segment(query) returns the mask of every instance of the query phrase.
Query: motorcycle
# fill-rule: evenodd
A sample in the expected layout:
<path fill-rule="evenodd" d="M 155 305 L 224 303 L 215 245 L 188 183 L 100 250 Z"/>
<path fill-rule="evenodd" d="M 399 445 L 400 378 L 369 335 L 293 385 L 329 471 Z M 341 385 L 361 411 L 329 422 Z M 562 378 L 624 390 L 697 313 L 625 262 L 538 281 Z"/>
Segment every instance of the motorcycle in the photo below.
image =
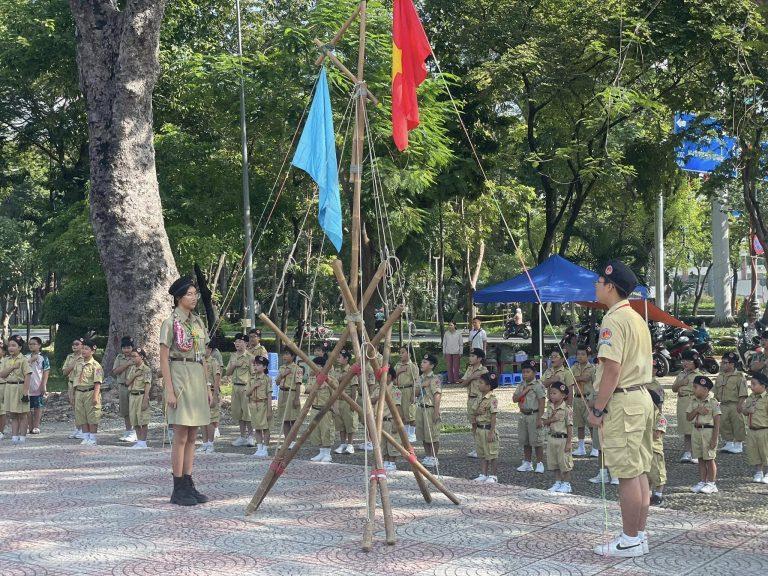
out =
<path fill-rule="evenodd" d="M 742 329 L 737 341 L 737 348 L 742 361 L 742 366 L 748 366 L 753 355 L 762 351 L 758 330 L 754 327 L 750 327 L 749 323 L 746 322 L 742 325 Z"/>
<path fill-rule="evenodd" d="M 697 351 L 702 358 L 702 366 L 709 374 L 717 374 L 720 368 L 719 364 L 715 358 L 711 356 L 713 349 L 711 343 L 707 341 L 698 343 L 694 340 L 695 336 L 693 331 L 677 328 L 665 331 L 665 336 L 670 335 L 672 337 L 661 345 L 666 349 L 669 356 L 667 359 L 669 366 L 669 372 L 679 371 L 682 367 L 682 354 L 687 350 L 692 349 Z"/>
<path fill-rule="evenodd" d="M 503 339 L 516 338 L 530 339 L 532 336 L 532 332 L 529 320 L 519 325 L 515 324 L 513 320 L 511 320 L 506 323 L 503 335 Z"/>

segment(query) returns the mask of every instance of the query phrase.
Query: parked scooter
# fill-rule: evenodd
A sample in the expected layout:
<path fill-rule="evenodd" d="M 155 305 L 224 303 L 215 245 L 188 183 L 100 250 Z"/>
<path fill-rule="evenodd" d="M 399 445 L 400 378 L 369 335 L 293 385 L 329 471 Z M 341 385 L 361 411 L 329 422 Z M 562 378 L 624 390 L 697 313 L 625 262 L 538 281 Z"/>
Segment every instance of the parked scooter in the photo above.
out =
<path fill-rule="evenodd" d="M 505 329 L 503 335 L 503 339 L 516 338 L 530 339 L 532 336 L 532 332 L 529 321 L 527 321 L 522 324 L 515 324 L 513 320 L 509 320 L 505 325 Z"/>

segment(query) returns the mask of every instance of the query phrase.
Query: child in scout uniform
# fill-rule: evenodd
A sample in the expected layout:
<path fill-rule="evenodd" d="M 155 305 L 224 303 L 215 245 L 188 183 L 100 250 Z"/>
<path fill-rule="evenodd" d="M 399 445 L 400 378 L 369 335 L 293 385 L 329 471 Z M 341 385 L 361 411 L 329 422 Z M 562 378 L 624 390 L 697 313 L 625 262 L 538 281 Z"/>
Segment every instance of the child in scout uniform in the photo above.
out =
<path fill-rule="evenodd" d="M 230 444 L 234 446 L 255 446 L 255 441 L 250 420 L 249 407 L 247 395 L 247 388 L 250 383 L 253 359 L 246 349 L 246 338 L 244 334 L 236 333 L 234 343 L 236 351 L 230 358 L 225 375 L 231 377 L 233 386 L 231 400 L 231 416 L 233 420 L 239 423 L 240 435 Z"/>
<path fill-rule="evenodd" d="M 493 392 L 498 386 L 498 376 L 494 373 L 484 373 L 481 378 L 479 386 L 481 397 L 476 407 L 474 417 L 475 425 L 475 439 L 478 457 L 481 461 L 481 473 L 475 480 L 476 482 L 491 483 L 497 483 L 497 462 L 499 451 L 499 437 L 497 429 L 498 400 Z"/>
<path fill-rule="evenodd" d="M 694 379 L 704 374 L 700 370 L 702 363 L 699 354 L 693 350 L 687 350 L 682 353 L 682 370 L 677 376 L 672 387 L 672 391 L 678 394 L 677 411 L 677 424 L 678 432 L 684 439 L 684 452 L 679 462 L 688 462 L 697 463 L 691 452 L 691 441 L 693 429 L 692 424 L 687 418 L 686 414 L 688 406 L 692 398 L 694 389 L 693 384 Z"/>
<path fill-rule="evenodd" d="M 400 392 L 401 397 L 400 414 L 409 437 L 409 442 L 415 442 L 415 416 L 414 389 L 415 383 L 419 376 L 419 369 L 415 362 L 411 362 L 408 346 L 402 346 L 399 351 L 400 355 L 400 361 L 396 364 L 395 368 L 397 375 L 395 386 Z"/>
<path fill-rule="evenodd" d="M 434 355 L 426 354 L 421 362 L 421 376 L 418 381 L 415 389 L 417 406 L 416 411 L 416 429 L 417 441 L 423 443 L 426 455 L 422 462 L 426 466 L 438 466 L 437 454 L 439 450 L 440 428 L 441 419 L 440 414 L 441 387 L 439 377 L 432 373 L 438 361 Z"/>
<path fill-rule="evenodd" d="M 124 418 L 125 431 L 118 440 L 122 442 L 132 443 L 137 441 L 137 434 L 133 429 L 130 422 L 130 406 L 131 402 L 126 378 L 128 370 L 134 365 L 132 354 L 134 346 L 133 340 L 128 336 L 124 336 L 121 340 L 121 351 L 115 358 L 112 369 L 115 384 L 119 391 L 119 410 L 120 416 Z"/>
<path fill-rule="evenodd" d="M 469 365 L 464 375 L 458 382 L 458 384 L 467 388 L 468 395 L 467 400 L 467 417 L 469 422 L 472 427 L 473 436 L 475 432 L 475 425 L 473 424 L 475 411 L 480 398 L 479 383 L 482 375 L 488 372 L 486 367 L 482 363 L 485 358 L 485 351 L 481 348 L 475 348 L 470 351 L 469 358 Z M 477 452 L 474 450 L 466 455 L 472 458 L 477 458 Z"/>
<path fill-rule="evenodd" d="M 129 392 L 129 418 L 130 424 L 136 435 L 137 441 L 130 449 L 142 450 L 147 448 L 147 434 L 151 415 L 149 406 L 152 376 L 151 368 L 146 363 L 147 352 L 140 348 L 134 348 L 131 353 L 132 364 L 125 374 L 127 388 Z"/>
<path fill-rule="evenodd" d="M 345 400 L 339 399 L 334 408 L 334 427 L 339 434 L 340 445 L 333 451 L 337 454 L 354 454 L 355 450 L 353 443 L 358 424 L 358 415 Z M 336 363 L 330 373 L 336 381 L 340 382 L 343 376 L 351 369 L 350 362 L 352 354 L 349 350 L 345 349 L 340 352 Z M 359 386 L 358 376 L 353 376 L 347 386 L 345 391 L 353 400 L 357 401 Z"/>
<path fill-rule="evenodd" d="M 74 394 L 73 390 L 74 374 L 74 369 L 77 364 L 82 361 L 81 348 L 83 339 L 80 338 L 73 340 L 71 347 L 72 353 L 68 354 L 62 366 L 62 373 L 68 380 L 68 397 L 70 405 L 74 411 Z M 68 439 L 83 439 L 84 437 L 79 427 L 75 426 L 74 430 L 68 435 Z"/>
<path fill-rule="evenodd" d="M 103 370 L 101 366 L 93 357 L 96 346 L 91 340 L 84 340 L 81 349 L 82 361 L 76 365 L 74 379 L 75 409 L 75 416 L 76 424 L 82 427 L 84 438 L 80 445 L 97 446 L 97 441 L 96 435 L 101 416 L 101 393 L 100 389 L 103 382 Z"/>
<path fill-rule="evenodd" d="M 576 383 L 572 391 L 573 399 L 574 425 L 577 429 L 578 441 L 578 447 L 573 451 L 573 456 L 583 456 L 587 455 L 585 448 L 585 433 L 588 423 L 589 404 L 594 394 L 593 382 L 595 374 L 595 367 L 589 360 L 589 347 L 584 345 L 579 345 L 576 351 L 576 363 L 572 366 L 571 371 Z M 597 447 L 600 442 L 592 434 L 592 449 L 590 456 L 596 457 L 599 453 Z"/>
<path fill-rule="evenodd" d="M 663 439 L 667 426 L 667 420 L 663 413 L 663 389 L 660 387 L 651 386 L 648 391 L 653 401 L 655 409 L 655 419 L 653 437 L 653 457 L 650 471 L 648 475 L 649 487 L 651 491 L 650 504 L 656 506 L 661 505 L 663 498 L 663 490 L 667 480 L 664 454 Z"/>
<path fill-rule="evenodd" d="M 5 378 L 0 375 L 0 440 L 4 440 L 5 432 L 6 420 L 4 404 L 5 384 Z M 4 361 L 7 355 L 7 349 L 5 344 L 0 339 L 0 373 L 2 372 Z"/>
<path fill-rule="evenodd" d="M 555 349 L 550 354 L 550 361 L 551 365 L 542 375 L 541 382 L 547 389 L 552 383 L 559 382 L 566 384 L 569 391 L 566 400 L 569 405 L 572 405 L 573 398 L 571 393 L 575 382 L 574 378 L 569 368 L 567 367 L 563 353 L 560 349 Z"/>
<path fill-rule="evenodd" d="M 714 390 L 715 398 L 721 403 L 721 434 L 726 443 L 721 451 L 736 454 L 743 453 L 743 443 L 746 438 L 746 429 L 744 419 L 739 410 L 748 395 L 745 375 L 737 369 L 739 358 L 736 352 L 730 351 L 722 357 L 720 374 L 716 378 Z"/>
<path fill-rule="evenodd" d="M 218 429 L 221 413 L 221 408 L 220 391 L 222 371 L 222 364 L 218 359 L 216 343 L 213 339 L 207 343 L 205 355 L 206 379 L 206 383 L 211 394 L 210 411 L 210 424 L 205 427 L 203 431 L 203 443 L 195 452 L 202 453 L 208 454 L 215 453 L 214 442 L 218 434 Z"/>
<path fill-rule="evenodd" d="M 367 361 L 366 357 L 365 366 L 366 379 L 365 380 L 366 384 L 369 388 L 369 395 L 370 393 L 370 384 L 376 380 L 375 371 L 374 371 L 372 362 Z M 369 452 L 373 450 L 373 446 L 370 440 L 366 437 L 362 443 L 358 445 L 358 448 Z M 378 366 L 383 366 L 383 356 L 380 351 L 376 350 L 375 357 Z"/>
<path fill-rule="evenodd" d="M 768 376 L 758 373 L 750 376 L 752 394 L 747 398 L 740 412 L 746 416 L 749 430 L 746 442 L 748 464 L 755 467 L 753 481 L 768 484 L 768 395 L 765 390 L 768 386 Z"/>
<path fill-rule="evenodd" d="M 748 363 L 748 368 L 751 374 L 762 373 L 768 377 L 768 330 L 764 330 L 760 335 L 760 343 L 763 350 L 762 352 L 755 353 L 750 356 Z"/>
<path fill-rule="evenodd" d="M 300 367 L 295 363 L 296 356 L 292 350 L 286 348 L 282 354 L 282 360 L 283 364 L 280 368 L 276 381 L 279 388 L 277 413 L 282 422 L 283 434 L 287 437 L 291 428 L 298 417 L 301 408 L 300 389 L 302 378 Z M 291 447 L 295 443 L 291 442 Z"/>
<path fill-rule="evenodd" d="M 333 418 L 329 409 L 320 419 L 317 425 L 312 431 L 310 439 L 313 445 L 319 448 L 318 454 L 311 459 L 312 462 L 321 463 L 328 463 L 332 462 L 331 450 L 333 439 Z M 329 386 L 328 382 L 321 382 L 311 408 L 311 414 L 315 419 L 319 412 L 323 409 L 330 399 L 332 392 L 332 386 Z M 314 358 L 313 362 L 320 368 L 324 367 L 326 363 L 326 357 L 321 355 Z M 309 388 L 314 387 L 317 382 L 317 377 L 313 372 L 309 377 Z M 338 382 L 331 381 L 334 389 Z M 330 380 L 330 376 L 325 377 Z"/>
<path fill-rule="evenodd" d="M 687 420 L 693 424 L 692 453 L 693 457 L 699 459 L 699 466 L 700 482 L 691 488 L 694 493 L 712 494 L 718 492 L 716 485 L 717 468 L 715 461 L 716 456 L 721 414 L 720 404 L 715 398 L 711 391 L 714 385 L 711 379 L 702 375 L 694 378 L 694 393 L 687 412 Z"/>
<path fill-rule="evenodd" d="M 549 490 L 550 492 L 565 493 L 571 493 L 570 475 L 573 468 L 573 459 L 571 453 L 572 446 L 573 414 L 572 408 L 565 401 L 569 392 L 569 386 L 562 382 L 552 382 L 549 387 L 549 398 L 550 402 L 546 409 L 543 424 L 548 427 L 547 450 L 547 468 L 555 471 L 556 481 Z"/>
<path fill-rule="evenodd" d="M 27 426 L 27 421 L 30 410 L 29 391 L 30 379 L 32 370 L 27 359 L 21 352 L 25 342 L 18 334 L 10 337 L 7 345 L 8 355 L 4 360 L 0 373 L 0 378 L 5 378 L 4 408 L 11 421 L 12 441 L 13 445 L 22 445 L 26 442 Z"/>
<path fill-rule="evenodd" d="M 397 470 L 396 462 L 399 452 L 396 448 L 385 439 L 383 439 L 381 446 L 384 467 L 387 472 L 392 472 Z M 390 366 L 387 374 L 388 384 L 395 406 L 401 406 L 402 396 L 400 389 L 395 386 L 398 374 L 394 366 Z M 392 434 L 394 430 L 392 414 L 386 401 L 382 397 L 381 401 L 384 401 L 382 428 L 385 431 Z M 381 384 L 377 381 L 371 389 L 371 401 L 374 406 L 378 403 L 381 395 Z"/>
<path fill-rule="evenodd" d="M 50 362 L 47 356 L 41 352 L 42 348 L 42 340 L 38 337 L 34 336 L 29 339 L 28 345 L 30 352 L 26 357 L 32 370 L 30 378 L 29 392 L 30 402 L 30 412 L 28 426 L 29 430 L 29 434 L 39 434 L 40 430 L 45 398 L 47 391 L 47 384 L 50 371 Z"/>
<path fill-rule="evenodd" d="M 251 328 L 248 332 L 248 343 L 247 350 L 252 357 L 263 356 L 268 358 L 268 350 L 262 345 L 260 341 L 262 334 L 261 329 L 257 328 Z"/>
<path fill-rule="evenodd" d="M 253 456 L 259 458 L 269 457 L 268 450 L 270 439 L 270 427 L 272 412 L 272 381 L 267 372 L 269 365 L 269 358 L 264 355 L 257 355 L 253 361 L 253 371 L 248 392 L 249 406 L 252 426 L 257 436 L 257 449 Z"/>
<path fill-rule="evenodd" d="M 522 371 L 523 383 L 516 388 L 512 399 L 519 404 L 521 413 L 518 423 L 518 440 L 523 449 L 523 463 L 516 469 L 521 472 L 535 471 L 531 461 L 534 448 L 537 462 L 535 468 L 536 473 L 544 473 L 544 445 L 546 438 L 546 432 L 542 420 L 545 408 L 546 390 L 542 383 L 536 378 L 537 362 L 533 360 L 525 360 L 522 365 Z"/>

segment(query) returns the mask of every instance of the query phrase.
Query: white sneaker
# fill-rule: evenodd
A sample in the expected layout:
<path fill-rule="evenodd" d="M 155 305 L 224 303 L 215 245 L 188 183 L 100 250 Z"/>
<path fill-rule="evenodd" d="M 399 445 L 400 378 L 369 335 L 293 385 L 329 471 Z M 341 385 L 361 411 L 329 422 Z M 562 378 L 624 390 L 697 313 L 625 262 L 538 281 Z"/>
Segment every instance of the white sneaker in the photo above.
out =
<path fill-rule="evenodd" d="M 618 477 L 612 477 L 610 483 L 612 485 L 616 485 L 617 487 L 620 483 L 620 481 Z"/>
<path fill-rule="evenodd" d="M 310 459 L 313 462 L 318 462 L 324 457 L 324 453 L 322 449 L 321 449 L 318 454 Z"/>
<path fill-rule="evenodd" d="M 78 434 L 80 434 L 80 431 L 76 429 L 69 433 L 67 437 L 70 439 L 74 439 L 78 438 Z"/>
<path fill-rule="evenodd" d="M 82 430 L 78 430 L 75 434 L 74 438 L 77 439 L 85 439 L 85 436 Z"/>
<path fill-rule="evenodd" d="M 697 464 L 699 463 L 699 459 L 697 458 L 691 458 L 691 461 L 689 461 L 693 464 Z"/>
<path fill-rule="evenodd" d="M 0 432 L 0 440 L 3 440 L 5 436 L 3 432 Z"/>
<path fill-rule="evenodd" d="M 215 449 L 213 443 L 209 443 L 205 451 L 206 454 L 211 454 L 215 453 Z"/>
<path fill-rule="evenodd" d="M 334 453 L 339 454 L 340 454 L 344 453 L 347 446 L 346 444 L 340 444 L 334 451 Z"/>
<path fill-rule="evenodd" d="M 599 457 L 600 453 L 601 452 L 597 449 L 593 448 L 590 453 L 589 456 L 592 457 Z"/>
<path fill-rule="evenodd" d="M 545 471 L 543 462 L 538 462 L 535 468 L 535 473 L 543 474 Z"/>
<path fill-rule="evenodd" d="M 681 463 L 687 462 L 691 462 L 692 460 L 691 456 L 691 452 L 684 452 L 680 460 Z"/>
<path fill-rule="evenodd" d="M 354 445 L 350 444 L 347 444 L 345 449 L 345 453 L 350 455 L 355 453 L 355 450 Z"/>
<path fill-rule="evenodd" d="M 208 444 L 204 442 L 199 448 L 197 448 L 195 452 L 201 454 L 206 453 Z"/>
<path fill-rule="evenodd" d="M 330 447 L 322 450 L 322 457 L 317 461 L 320 463 L 332 463 L 332 459 Z"/>
<path fill-rule="evenodd" d="M 756 483 L 762 483 L 764 480 L 764 473 L 761 471 L 759 471 L 754 474 L 753 479 L 752 481 Z"/>
<path fill-rule="evenodd" d="M 246 440 L 246 445 L 249 447 L 254 447 L 256 446 L 256 442 L 253 436 L 248 436 Z"/>
<path fill-rule="evenodd" d="M 611 483 L 611 479 L 607 469 L 602 468 L 595 477 L 589 479 L 589 483 L 590 482 L 594 484 Z"/>
<path fill-rule="evenodd" d="M 642 546 L 643 554 L 649 554 L 649 548 L 647 532 L 645 532 L 643 538 L 642 542 Z"/>
<path fill-rule="evenodd" d="M 496 476 L 494 476 L 490 475 L 492 476 L 488 476 L 485 482 L 485 483 L 492 484 L 497 484 L 498 482 L 498 480 Z"/>
<path fill-rule="evenodd" d="M 473 458 L 477 458 L 478 457 L 477 452 L 475 449 L 467 454 L 467 457 Z"/>
<path fill-rule="evenodd" d="M 733 441 L 728 441 L 720 450 L 720 452 L 724 452 L 733 453 L 734 445 Z"/>
<path fill-rule="evenodd" d="M 700 481 L 690 489 L 694 493 L 701 493 L 706 483 L 702 481 Z"/>
<path fill-rule="evenodd" d="M 576 449 L 572 451 L 572 456 L 586 456 L 586 450 L 582 447 L 577 447 Z"/>
<path fill-rule="evenodd" d="M 362 450 L 368 451 L 372 451 L 373 449 L 372 443 L 369 441 L 366 442 L 358 445 L 358 448 Z"/>
<path fill-rule="evenodd" d="M 143 442 L 137 441 L 134 445 L 129 447 L 128 449 L 137 450 L 146 450 L 149 448 L 148 447 L 145 442 Z"/>
<path fill-rule="evenodd" d="M 714 482 L 708 482 L 701 488 L 700 493 L 709 494 L 713 494 L 719 492 L 719 491 Z"/>
<path fill-rule="evenodd" d="M 294 448 L 297 442 L 293 441 L 289 444 L 288 449 L 290 450 Z"/>
<path fill-rule="evenodd" d="M 417 438 L 415 432 L 413 433 L 409 433 L 408 435 L 408 439 L 409 443 L 413 443 L 417 442 Z"/>
<path fill-rule="evenodd" d="M 220 431 L 218 425 L 214 430 L 214 439 L 220 437 Z"/>
<path fill-rule="evenodd" d="M 598 545 L 593 548 L 594 553 L 602 556 L 625 557 L 638 557 L 644 555 L 643 545 L 642 541 L 632 544 L 625 543 L 620 535 L 607 544 Z"/>
<path fill-rule="evenodd" d="M 90 440 L 87 438 L 83 438 L 83 439 L 80 444 L 81 445 L 86 446 L 90 444 Z"/>
<path fill-rule="evenodd" d="M 572 493 L 572 488 L 570 483 L 568 482 L 561 482 L 560 487 L 557 491 L 557 492 L 561 493 L 565 493 L 569 494 Z"/>
<path fill-rule="evenodd" d="M 118 439 L 118 441 L 125 441 L 125 440 L 128 436 L 130 432 L 131 431 L 125 430 L 122 434 Z"/>
<path fill-rule="evenodd" d="M 525 461 L 522 462 L 522 463 L 516 470 L 520 472 L 530 472 L 534 469 L 531 462 Z"/>
<path fill-rule="evenodd" d="M 129 443 L 134 443 L 138 441 L 135 431 L 126 431 L 126 432 L 123 437 L 120 438 L 119 441 Z"/>
<path fill-rule="evenodd" d="M 474 480 L 473 478 L 473 482 L 481 483 L 485 483 L 488 478 L 488 476 L 481 474 L 479 475 Z"/>
<path fill-rule="evenodd" d="M 764 475 L 762 482 L 762 483 L 767 484 L 768 484 L 768 475 Z"/>
<path fill-rule="evenodd" d="M 555 493 L 560 491 L 560 486 L 561 488 L 562 482 L 560 481 L 556 481 L 553 485 L 553 486 L 548 489 L 548 492 Z"/>
<path fill-rule="evenodd" d="M 168 431 L 167 436 L 168 434 L 168 439 L 169 443 L 173 443 L 174 436 L 174 432 L 173 429 L 169 428 Z"/>
<path fill-rule="evenodd" d="M 734 442 L 733 447 L 732 453 L 735 454 L 739 454 L 743 453 L 743 443 L 741 442 Z"/>
<path fill-rule="evenodd" d="M 436 467 L 438 463 L 438 461 L 436 458 L 432 457 L 427 457 L 421 462 L 425 465 L 423 466 Z"/>
<path fill-rule="evenodd" d="M 393 472 L 397 471 L 397 467 L 395 463 L 390 461 L 385 461 L 384 464 L 384 469 L 388 471 L 389 472 Z"/>
<path fill-rule="evenodd" d="M 235 447 L 241 447 L 246 445 L 246 438 L 240 436 L 235 439 L 235 440 L 231 442 L 231 445 Z"/>

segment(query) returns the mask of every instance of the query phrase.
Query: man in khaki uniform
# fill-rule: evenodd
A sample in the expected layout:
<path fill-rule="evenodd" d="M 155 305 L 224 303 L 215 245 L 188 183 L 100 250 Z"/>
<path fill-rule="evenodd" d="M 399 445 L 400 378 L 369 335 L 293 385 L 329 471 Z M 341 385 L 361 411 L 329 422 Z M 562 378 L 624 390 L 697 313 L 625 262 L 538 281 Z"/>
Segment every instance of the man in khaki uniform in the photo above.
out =
<path fill-rule="evenodd" d="M 244 334 L 237 333 L 234 341 L 236 352 L 231 356 L 227 366 L 226 375 L 232 379 L 231 416 L 234 421 L 239 423 L 240 435 L 232 442 L 232 446 L 255 446 L 248 401 L 247 389 L 251 379 L 253 358 L 246 348 L 246 338 Z"/>
<path fill-rule="evenodd" d="M 569 389 L 567 400 L 568 405 L 573 405 L 573 389 L 575 381 L 571 371 L 566 364 L 565 357 L 560 349 L 555 349 L 550 354 L 551 366 L 542 374 L 541 379 L 542 384 L 547 388 L 554 382 L 560 382 L 565 383 Z"/>
<path fill-rule="evenodd" d="M 124 419 L 125 427 L 125 431 L 118 440 L 122 442 L 132 443 L 137 441 L 137 435 L 131 424 L 130 415 L 130 396 L 126 379 L 128 371 L 133 364 L 132 357 L 134 346 L 133 340 L 129 336 L 124 336 L 121 340 L 121 351 L 115 358 L 112 369 L 112 374 L 114 378 L 114 382 L 119 392 L 119 413 Z"/>
<path fill-rule="evenodd" d="M 533 448 L 535 450 L 537 462 L 534 472 L 542 474 L 545 472 L 543 463 L 544 453 L 543 447 L 546 440 L 546 430 L 542 421 L 545 408 L 546 390 L 542 383 L 536 378 L 537 362 L 533 360 L 526 360 L 522 366 L 523 383 L 517 387 L 513 395 L 513 400 L 519 404 L 521 415 L 518 425 L 518 440 L 523 449 L 523 463 L 516 469 L 521 472 L 527 472 L 534 471 L 532 461 Z"/>
<path fill-rule="evenodd" d="M 594 391 L 593 382 L 596 370 L 594 365 L 589 360 L 589 350 L 587 346 L 579 345 L 576 352 L 577 362 L 572 366 L 571 371 L 576 383 L 572 390 L 574 419 L 574 425 L 577 429 L 578 446 L 573 452 L 574 456 L 586 456 L 585 441 L 585 429 L 588 425 L 589 402 L 593 401 Z M 597 458 L 599 445 L 598 434 L 592 432 L 592 456 Z"/>
<path fill-rule="evenodd" d="M 83 361 L 76 366 L 74 377 L 75 409 L 75 420 L 77 425 L 82 427 L 84 438 L 81 444 L 88 446 L 97 446 L 97 440 L 96 435 L 102 412 L 100 387 L 103 382 L 103 370 L 101 366 L 92 356 L 97 346 L 92 342 L 87 340 L 82 343 L 81 352 Z"/>
<path fill-rule="evenodd" d="M 4 359 L 0 373 L 0 377 L 5 379 L 4 399 L 3 403 L 5 411 L 11 419 L 12 441 L 14 445 L 21 445 L 25 444 L 28 427 L 28 419 L 30 411 L 29 390 L 32 369 L 27 359 L 21 352 L 25 342 L 18 334 L 10 337 L 7 345 L 8 349 L 8 356 Z"/>
<path fill-rule="evenodd" d="M 597 300 L 608 307 L 599 331 L 598 354 L 600 361 L 595 378 L 597 396 L 589 420 L 591 426 L 604 428 L 601 449 L 605 465 L 619 481 L 619 497 L 622 515 L 623 533 L 609 543 L 596 546 L 593 551 L 598 555 L 621 557 L 636 557 L 647 553 L 648 546 L 645 529 L 650 501 L 650 493 L 647 475 L 651 468 L 653 449 L 654 407 L 646 386 L 652 382 L 652 350 L 650 334 L 643 318 L 632 309 L 627 299 L 637 285 L 637 279 L 631 269 L 620 261 L 611 261 L 601 271 L 595 286 Z"/>
<path fill-rule="evenodd" d="M 477 405 L 481 397 L 479 389 L 479 383 L 482 375 L 488 372 L 487 368 L 482 363 L 485 357 L 484 349 L 478 348 L 470 350 L 469 359 L 469 365 L 464 375 L 458 382 L 458 384 L 467 388 L 467 418 L 472 428 L 472 433 L 474 436 L 476 429 L 476 425 L 474 422 L 474 416 Z M 477 450 L 474 450 L 466 455 L 472 458 L 478 458 Z"/>
<path fill-rule="evenodd" d="M 703 376 L 698 376 L 694 381 L 694 393 L 686 413 L 688 421 L 692 422 L 694 428 L 692 442 L 693 456 L 699 460 L 699 466 L 700 482 L 692 487 L 692 492 L 710 494 L 718 492 L 716 485 L 717 468 L 715 461 L 717 454 L 717 445 L 719 432 L 721 411 L 719 402 L 715 398 L 711 391 L 714 385 L 710 378 Z"/>
<path fill-rule="evenodd" d="M 694 350 L 685 350 L 680 357 L 683 369 L 677 376 L 671 390 L 679 395 L 676 409 L 678 433 L 683 436 L 684 453 L 679 461 L 684 462 L 698 463 L 691 455 L 691 441 L 693 430 L 692 424 L 687 420 L 686 411 L 694 390 L 693 381 L 699 376 L 705 375 L 699 370 L 702 366 L 702 361 L 698 352 Z"/>
<path fill-rule="evenodd" d="M 747 438 L 747 455 L 748 463 L 756 468 L 753 478 L 753 482 L 768 484 L 768 395 L 765 390 L 768 386 L 768 376 L 759 373 L 751 376 L 750 380 L 752 393 L 746 401 L 741 412 L 746 416 L 748 427 L 750 431 Z"/>
<path fill-rule="evenodd" d="M 410 442 L 415 442 L 415 418 L 414 387 L 416 382 L 419 377 L 419 369 L 415 362 L 411 361 L 408 346 L 402 346 L 399 351 L 400 355 L 400 361 L 396 364 L 395 369 L 397 376 L 395 382 L 395 387 L 399 390 L 401 398 L 401 403 L 400 414 L 407 431 Z"/>
<path fill-rule="evenodd" d="M 74 339 L 71 346 L 72 352 L 68 354 L 62 366 L 62 373 L 68 380 L 68 398 L 70 405 L 74 411 L 74 369 L 79 362 L 82 362 L 81 349 L 83 338 Z M 73 431 L 68 436 L 69 439 L 83 439 L 84 437 L 81 430 L 76 426 Z"/>
<path fill-rule="evenodd" d="M 334 426 L 340 437 L 340 445 L 333 451 L 337 454 L 355 454 L 354 438 L 358 425 L 358 415 L 345 400 L 339 398 L 334 409 Z M 352 369 L 350 365 L 352 354 L 349 350 L 345 349 L 340 352 L 336 363 L 330 373 L 336 381 L 340 382 L 346 373 Z M 353 376 L 347 385 L 345 392 L 357 403 L 359 387 L 359 381 L 357 376 Z"/>
<path fill-rule="evenodd" d="M 441 428 L 440 403 L 441 399 L 441 385 L 439 377 L 432 372 L 437 364 L 437 359 L 434 355 L 426 354 L 421 362 L 421 369 L 422 373 L 416 388 L 417 405 L 416 414 L 416 430 L 417 440 L 423 443 L 426 455 L 422 462 L 426 466 L 438 466 L 437 456 L 439 449 L 439 443 Z"/>
<path fill-rule="evenodd" d="M 248 343 L 247 350 L 252 357 L 255 358 L 259 356 L 269 357 L 267 349 L 261 344 L 261 339 L 262 333 L 260 328 L 251 328 L 248 333 Z"/>
<path fill-rule="evenodd" d="M 748 395 L 745 375 L 736 369 L 738 362 L 738 354 L 734 352 L 728 352 L 722 357 L 721 370 L 717 377 L 714 390 L 715 397 L 721 404 L 721 434 L 726 443 L 721 451 L 737 454 L 743 452 L 743 443 L 746 438 L 746 429 L 744 418 L 739 411 Z"/>

